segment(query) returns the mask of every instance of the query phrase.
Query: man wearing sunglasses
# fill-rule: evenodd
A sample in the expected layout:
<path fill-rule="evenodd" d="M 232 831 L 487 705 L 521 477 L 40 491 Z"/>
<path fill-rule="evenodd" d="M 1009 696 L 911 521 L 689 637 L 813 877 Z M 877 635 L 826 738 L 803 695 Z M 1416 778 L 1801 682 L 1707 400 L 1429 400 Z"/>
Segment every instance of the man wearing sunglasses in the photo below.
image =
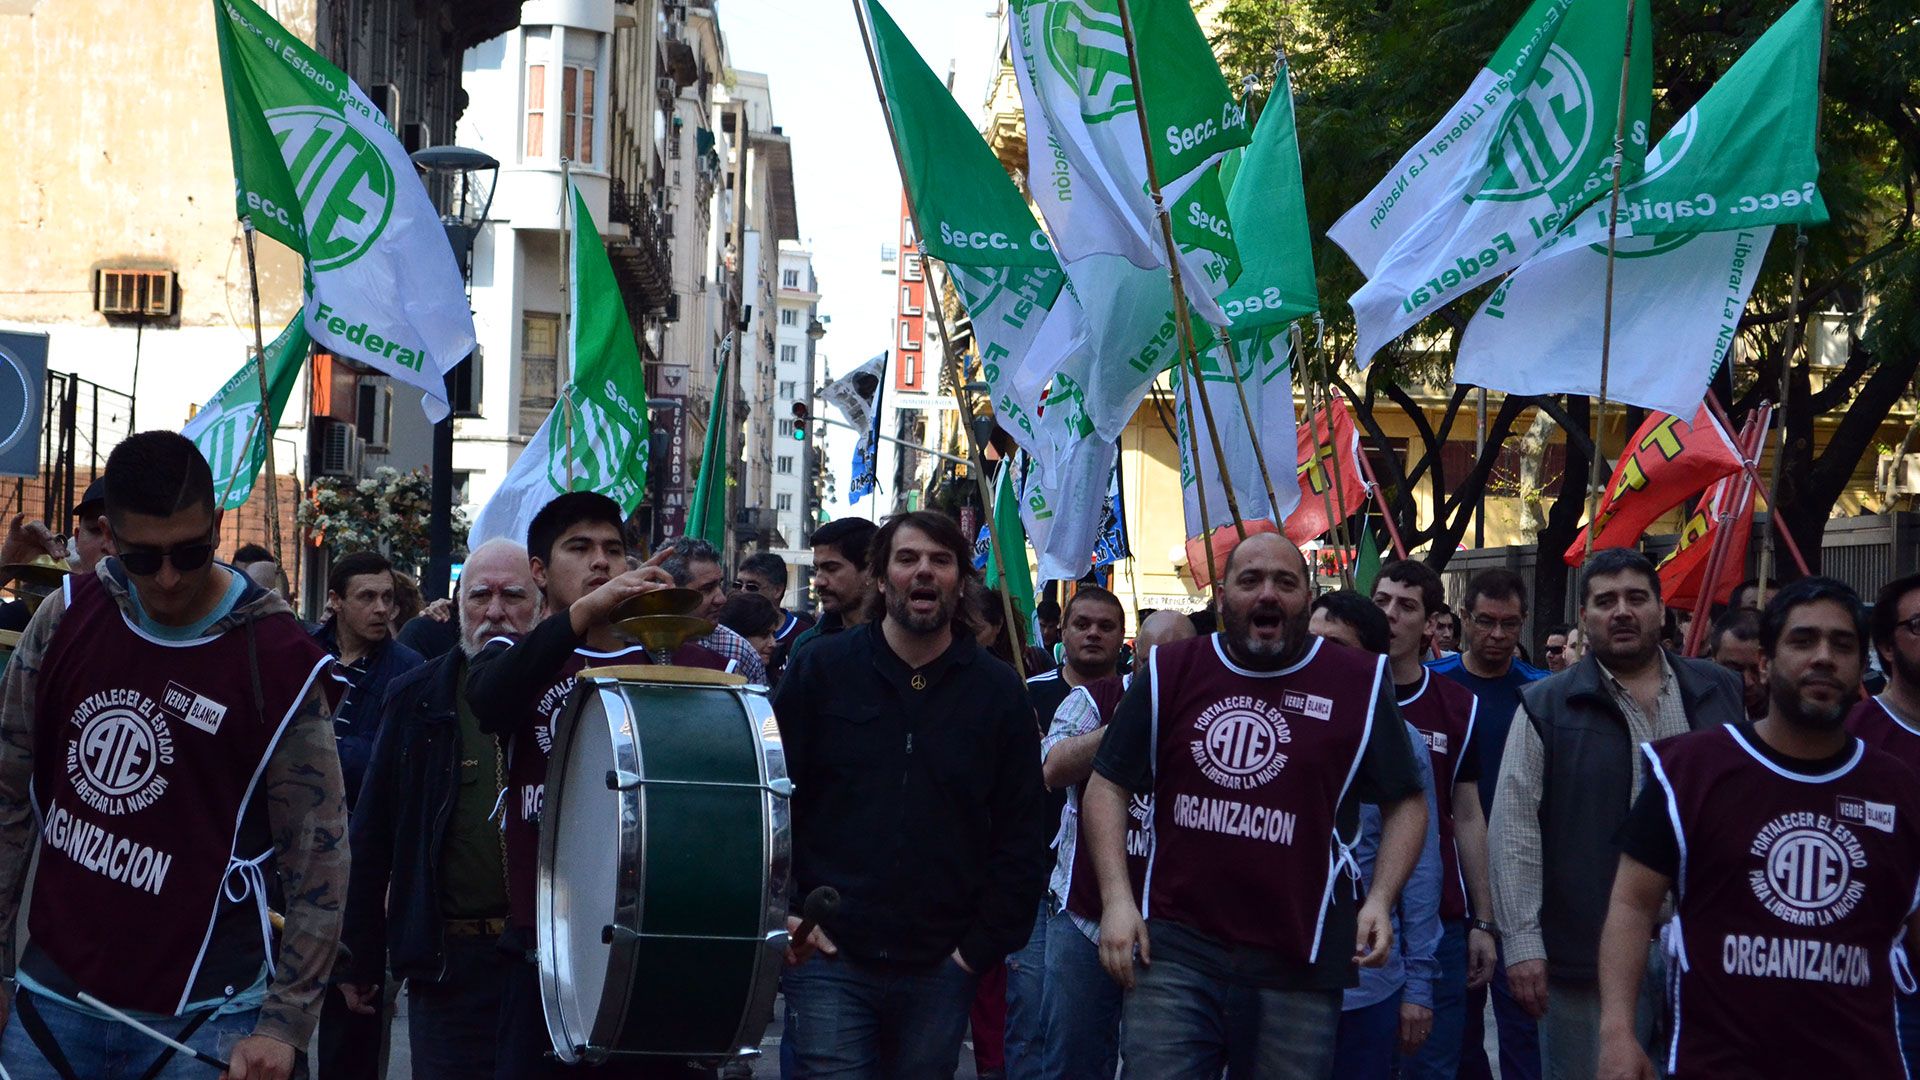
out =
<path fill-rule="evenodd" d="M 775 647 L 769 667 L 771 675 L 777 678 L 795 641 L 816 623 L 810 615 L 786 610 L 782 605 L 788 586 L 788 568 L 784 559 L 771 552 L 759 552 L 742 560 L 732 585 L 733 590 L 753 593 L 767 597 L 778 609 L 781 621 L 775 633 Z"/>
<path fill-rule="evenodd" d="M 348 873 L 344 795 L 323 682 L 330 660 L 310 640 L 281 597 L 212 558 L 221 534 L 210 468 L 191 442 L 173 432 L 145 432 L 121 442 L 106 463 L 106 516 L 118 552 L 93 575 L 74 575 L 38 609 L 0 686 L 0 944 L 13 942 L 26 868 L 38 848 L 27 942 L 17 960 L 0 947 L 0 967 L 19 981 L 0 1040 L 0 1065 L 13 1075 L 116 1080 L 153 1075 L 174 1053 L 83 1002 L 82 995 L 103 1001 L 200 1051 L 230 1059 L 233 1078 L 285 1080 L 312 1035 L 337 944 Z M 285 915 L 276 932 L 268 910 Z"/>

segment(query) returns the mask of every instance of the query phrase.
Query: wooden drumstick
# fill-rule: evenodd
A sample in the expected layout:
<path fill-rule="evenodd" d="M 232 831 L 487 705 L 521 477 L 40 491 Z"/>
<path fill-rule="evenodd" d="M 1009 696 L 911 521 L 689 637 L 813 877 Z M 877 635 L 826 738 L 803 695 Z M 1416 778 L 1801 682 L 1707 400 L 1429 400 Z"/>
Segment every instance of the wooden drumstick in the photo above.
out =
<path fill-rule="evenodd" d="M 802 920 L 791 933 L 790 939 L 800 947 L 804 947 L 813 931 L 821 921 L 834 915 L 840 902 L 840 894 L 832 886 L 815 887 L 805 898 L 802 908 Z"/>

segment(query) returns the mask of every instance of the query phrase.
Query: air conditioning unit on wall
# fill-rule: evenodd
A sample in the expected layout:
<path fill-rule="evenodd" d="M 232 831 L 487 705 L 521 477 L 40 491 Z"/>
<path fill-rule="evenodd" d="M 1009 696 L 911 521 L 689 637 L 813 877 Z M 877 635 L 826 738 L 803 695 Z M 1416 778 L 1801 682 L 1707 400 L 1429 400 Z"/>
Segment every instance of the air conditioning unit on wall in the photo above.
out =
<path fill-rule="evenodd" d="M 364 441 L 357 432 L 353 424 L 331 418 L 315 417 L 311 448 L 311 468 L 314 475 L 351 478 L 359 476 L 364 450 Z"/>

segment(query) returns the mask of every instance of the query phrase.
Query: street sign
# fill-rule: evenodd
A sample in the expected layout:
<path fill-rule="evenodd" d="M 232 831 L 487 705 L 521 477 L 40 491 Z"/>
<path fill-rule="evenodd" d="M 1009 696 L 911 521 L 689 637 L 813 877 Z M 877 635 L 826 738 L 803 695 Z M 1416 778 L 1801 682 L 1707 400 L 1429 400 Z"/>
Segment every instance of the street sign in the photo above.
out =
<path fill-rule="evenodd" d="M 0 332 L 0 476 L 38 476 L 40 472 L 40 439 L 45 413 L 44 407 L 49 339 L 45 333 Z"/>

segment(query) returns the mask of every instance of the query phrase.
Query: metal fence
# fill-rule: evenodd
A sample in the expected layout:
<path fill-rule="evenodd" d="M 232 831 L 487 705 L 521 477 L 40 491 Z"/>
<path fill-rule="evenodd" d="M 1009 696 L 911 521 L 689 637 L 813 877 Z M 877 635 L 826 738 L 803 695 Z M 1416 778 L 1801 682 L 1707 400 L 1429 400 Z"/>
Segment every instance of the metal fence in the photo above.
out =
<path fill-rule="evenodd" d="M 87 486 L 102 472 L 111 449 L 134 430 L 134 397 L 70 374 L 48 371 L 41 445 L 41 475 L 15 478 L 11 491 L 5 494 L 8 513 L 25 513 L 45 519 L 57 534 L 69 531 L 73 507 L 80 501 Z"/>

